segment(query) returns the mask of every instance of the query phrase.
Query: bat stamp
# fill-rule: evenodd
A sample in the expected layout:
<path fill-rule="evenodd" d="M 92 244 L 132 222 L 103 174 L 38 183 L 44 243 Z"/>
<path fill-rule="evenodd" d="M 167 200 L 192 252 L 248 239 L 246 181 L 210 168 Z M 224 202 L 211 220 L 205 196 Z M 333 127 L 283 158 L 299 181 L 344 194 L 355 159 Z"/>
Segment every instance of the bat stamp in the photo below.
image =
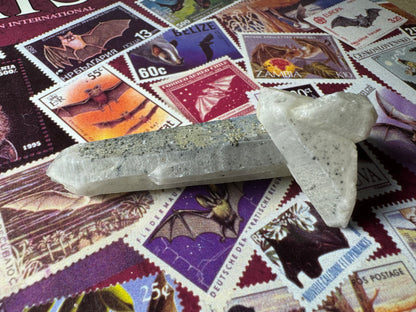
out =
<path fill-rule="evenodd" d="M 227 30 L 236 35 L 240 32 L 262 33 L 287 32 L 312 32 L 319 29 L 315 26 L 305 21 L 305 18 L 317 13 L 326 8 L 341 2 L 343 0 L 311 1 L 304 1 L 300 2 L 296 0 L 283 1 L 277 0 L 264 2 L 264 1 L 243 0 L 219 12 L 215 16 Z"/>
<path fill-rule="evenodd" d="M 267 203 L 272 202 L 278 205 L 292 180 L 288 178 L 279 180 L 262 180 L 246 182 L 204 186 L 196 186 L 186 188 L 164 215 L 155 215 L 154 220 L 146 229 L 140 229 L 128 235 L 125 241 L 139 252 L 173 276 L 177 280 L 207 301 L 214 300 L 219 303 L 229 298 L 228 293 L 234 285 L 246 264 L 247 256 L 247 238 L 245 231 L 256 224 L 263 215 L 267 215 Z"/>
<path fill-rule="evenodd" d="M 341 282 L 345 276 L 357 268 L 375 251 L 378 246 L 371 237 L 357 226 L 352 224 L 344 229 L 327 227 L 321 218 L 303 193 L 293 198 L 277 209 L 276 213 L 270 215 L 262 220 L 261 226 L 256 227 L 251 233 L 249 241 L 262 258 L 273 270 L 281 281 L 301 304 L 308 308 L 313 308 L 323 299 Z"/>
<path fill-rule="evenodd" d="M 134 45 L 149 39 L 160 32 L 159 26 L 146 17 L 135 11 L 121 2 L 117 2 L 107 7 L 103 8 L 74 21 L 39 36 L 17 45 L 17 49 L 38 66 L 43 71 L 57 82 L 67 81 L 74 78 L 88 69 L 106 61 L 113 59 L 122 52 L 131 49 Z"/>
<path fill-rule="evenodd" d="M 147 311 L 151 312 L 164 311 L 175 311 L 180 312 L 184 310 L 179 295 L 180 292 L 177 285 L 173 279 L 162 271 L 132 280 L 105 287 L 87 291 L 64 298 L 60 298 L 44 303 L 40 306 L 33 306 L 30 308 L 47 308 L 51 311 L 58 311 L 76 303 L 78 311 L 102 311 L 104 307 L 108 311 Z"/>
<path fill-rule="evenodd" d="M 235 292 L 233 292 L 232 297 L 227 303 L 225 311 L 231 312 L 236 311 L 274 311 L 278 307 L 282 308 L 281 311 L 305 311 L 305 308 L 295 299 L 286 286 L 282 284 L 280 280 L 275 280 L 268 283 L 258 284 L 252 286 L 241 288 L 237 288 Z"/>
<path fill-rule="evenodd" d="M 193 123 L 203 122 L 216 119 L 225 119 L 252 113 L 256 110 L 247 97 L 246 92 L 260 89 L 259 85 L 251 79 L 231 60 L 227 58 L 222 58 L 189 71 L 185 72 L 179 77 L 175 77 L 152 84 L 152 88 L 168 103 L 175 107 L 189 120 Z"/>
<path fill-rule="evenodd" d="M 107 65 L 96 67 L 84 73 L 75 79 L 65 83 L 57 84 L 32 98 L 33 102 L 38 106 L 60 126 L 79 142 L 92 141 L 173 127 L 189 122 L 182 116 L 161 103 L 121 74 Z"/>
<path fill-rule="evenodd" d="M 231 39 L 227 33 L 223 30 L 216 20 L 208 20 L 201 23 L 196 24 L 180 31 L 174 28 L 171 28 L 162 34 L 140 46 L 126 53 L 126 59 L 129 65 L 130 70 L 134 77 L 137 83 L 160 78 L 165 78 L 200 66 L 206 63 L 224 56 L 228 56 L 234 60 L 239 60 L 243 57 L 235 43 Z"/>
<path fill-rule="evenodd" d="M 401 254 L 364 262 L 362 266 L 358 268 L 346 278 L 344 282 L 334 290 L 328 298 L 324 300 L 318 305 L 318 309 L 325 311 L 330 311 L 340 306 L 344 307 L 344 311 L 359 311 L 363 306 L 373 311 L 392 311 L 390 310 L 405 311 L 412 308 L 416 303 L 416 273 L 413 267 L 409 264 L 409 260 L 402 254 Z"/>
<path fill-rule="evenodd" d="M 411 101 L 414 99 L 416 87 L 416 42 L 406 35 L 402 34 L 397 36 L 387 39 L 378 42 L 363 48 L 349 52 L 349 55 L 355 60 L 368 69 L 396 91 L 403 96 Z"/>
<path fill-rule="evenodd" d="M 363 47 L 373 42 L 394 30 L 406 22 L 405 18 L 397 14 L 378 5 L 370 0 L 347 0 L 326 9 L 305 19 L 310 23 L 331 34 L 355 48 Z"/>
<path fill-rule="evenodd" d="M 389 155 L 394 159 L 402 164 L 416 174 L 416 146 L 414 138 L 414 134 L 416 131 L 416 108 L 414 104 L 390 89 L 381 85 L 370 79 L 361 79 L 359 83 L 353 84 L 347 91 L 367 96 L 372 103 L 377 112 L 378 116 L 376 123 L 373 127 L 367 140 L 369 142 L 380 150 Z"/>
<path fill-rule="evenodd" d="M 39 157 L 47 156 L 53 153 L 53 146 L 40 111 L 33 106 L 28 99 L 33 93 L 33 89 L 23 62 L 20 58 L 12 59 L 6 58 L 0 61 L 0 91 L 1 95 L 0 104 L 0 172 L 4 172 L 30 162 Z"/>
<path fill-rule="evenodd" d="M 339 42 L 330 35 L 326 34 L 286 33 L 277 33 L 271 34 L 263 33 L 259 34 L 247 33 L 238 33 L 239 39 L 245 58 L 246 67 L 251 77 L 257 81 L 263 83 L 278 83 L 295 81 L 300 83 L 317 82 L 353 82 L 358 76 L 352 64 L 348 58 Z"/>
<path fill-rule="evenodd" d="M 135 2 L 137 4 L 164 21 L 178 29 L 182 29 L 202 20 L 224 9 L 235 2 L 235 0 L 227 0 L 223 1 L 217 0 L 175 0 L 171 1 L 167 0 L 139 0 Z"/>
<path fill-rule="evenodd" d="M 142 223 L 147 224 L 147 220 L 150 215 L 148 211 L 162 206 L 171 198 L 175 198 L 176 194 L 175 190 L 154 192 L 141 192 L 106 195 L 93 197 L 79 196 L 70 193 L 61 186 L 53 182 L 46 174 L 46 170 L 52 157 L 48 157 L 39 161 L 33 162 L 24 169 L 20 168 L 10 171 L 3 175 L 0 181 L 0 240 L 2 244 L 2 252 L 0 256 L 0 299 L 47 277 L 90 255 L 124 236 L 134 224 Z"/>

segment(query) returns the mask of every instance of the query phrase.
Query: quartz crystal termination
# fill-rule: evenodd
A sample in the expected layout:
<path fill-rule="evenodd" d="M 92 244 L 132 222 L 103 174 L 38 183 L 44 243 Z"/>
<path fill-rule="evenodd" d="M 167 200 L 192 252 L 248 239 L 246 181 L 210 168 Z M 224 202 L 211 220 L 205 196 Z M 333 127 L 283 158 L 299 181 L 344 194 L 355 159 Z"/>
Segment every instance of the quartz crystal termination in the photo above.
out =
<path fill-rule="evenodd" d="M 285 91 L 263 88 L 260 92 L 257 113 L 259 119 L 284 157 L 290 172 L 328 226 L 341 227 L 346 227 L 348 223 L 356 201 L 357 163 L 357 151 L 354 143 L 366 139 L 376 120 L 377 115 L 371 103 L 364 96 L 341 92 L 329 95 L 313 100 Z"/>
<path fill-rule="evenodd" d="M 257 119 L 255 114 L 227 120 L 215 121 L 137 134 L 117 138 L 74 145 L 62 151 L 50 165 L 47 172 L 51 179 L 64 185 L 66 189 L 75 194 L 91 196 L 101 194 L 168 188 L 213 183 L 221 183 L 286 176 L 290 175 L 282 155 L 276 148 L 267 132 Z"/>

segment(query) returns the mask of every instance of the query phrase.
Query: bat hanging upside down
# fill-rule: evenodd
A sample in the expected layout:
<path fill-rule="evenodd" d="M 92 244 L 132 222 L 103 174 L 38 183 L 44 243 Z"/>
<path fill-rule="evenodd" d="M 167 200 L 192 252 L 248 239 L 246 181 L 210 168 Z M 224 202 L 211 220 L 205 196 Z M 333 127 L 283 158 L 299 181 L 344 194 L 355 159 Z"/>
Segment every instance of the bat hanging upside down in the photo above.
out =
<path fill-rule="evenodd" d="M 76 60 L 80 63 L 102 52 L 106 44 L 112 39 L 121 36 L 125 30 L 129 27 L 130 19 L 124 20 L 113 20 L 101 22 L 88 32 L 80 35 L 75 34 L 70 31 L 63 36 L 57 36 L 61 42 L 61 47 L 51 46 L 44 45 L 44 57 L 56 68 L 63 68 L 66 66 L 73 66 L 70 60 L 72 59 Z"/>

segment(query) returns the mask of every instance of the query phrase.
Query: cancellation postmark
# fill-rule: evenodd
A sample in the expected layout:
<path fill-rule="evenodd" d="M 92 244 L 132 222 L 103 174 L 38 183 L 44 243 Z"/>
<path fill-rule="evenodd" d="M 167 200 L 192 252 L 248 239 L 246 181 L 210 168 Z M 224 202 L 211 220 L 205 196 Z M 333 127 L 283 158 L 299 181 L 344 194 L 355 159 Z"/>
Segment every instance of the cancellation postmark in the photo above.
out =
<path fill-rule="evenodd" d="M 310 23 L 333 35 L 339 39 L 356 48 L 362 47 L 373 42 L 394 30 L 406 22 L 406 18 L 399 15 L 374 3 L 372 0 L 347 0 L 330 7 L 306 19 Z"/>
<path fill-rule="evenodd" d="M 94 197 L 78 196 L 68 192 L 62 186 L 51 181 L 46 174 L 46 170 L 52 157 L 49 157 L 33 163 L 23 169 L 19 168 L 2 176 L 0 187 L 0 231 L 2 251 L 0 258 L 0 298 L 5 297 L 59 271 L 108 245 L 124 236 L 128 230 L 134 223 L 141 222 L 147 223 L 146 219 L 152 207 L 161 207 L 169 197 L 175 197 L 175 191 L 139 192 L 98 196 Z"/>
<path fill-rule="evenodd" d="M 215 20 L 208 20 L 181 30 L 171 28 L 155 38 L 136 48 L 130 51 L 125 56 L 132 74 L 136 82 L 140 83 L 146 81 L 169 77 L 205 64 L 206 63 L 224 56 L 228 56 L 234 60 L 241 60 L 242 56 L 237 45 L 233 42 L 229 36 Z"/>
<path fill-rule="evenodd" d="M 277 275 L 281 281 L 301 304 L 308 308 L 313 308 L 324 298 L 350 273 L 361 265 L 364 260 L 379 247 L 370 236 L 354 224 L 351 224 L 345 229 L 327 227 L 321 218 L 304 194 L 301 193 L 277 208 L 276 212 L 263 220 L 261 226 L 254 229 L 250 237 L 250 242 L 261 256 Z"/>
<path fill-rule="evenodd" d="M 246 92 L 259 89 L 259 85 L 244 73 L 233 61 L 228 58 L 222 58 L 184 73 L 178 76 L 152 84 L 153 89 L 168 103 L 175 107 L 189 120 L 194 123 L 203 122 L 216 119 L 224 119 L 253 113 L 255 109 L 248 99 Z"/>
<path fill-rule="evenodd" d="M 49 76 L 57 82 L 67 81 L 77 76 L 93 66 L 112 59 L 124 51 L 131 49 L 134 45 L 149 39 L 160 32 L 159 25 L 119 1 L 111 5 L 39 36 L 17 45 L 19 50 Z"/>
<path fill-rule="evenodd" d="M 78 141 L 93 141 L 167 128 L 175 127 L 188 122 L 184 117 L 165 105 L 117 71 L 107 65 L 94 68 L 84 73 L 76 79 L 65 83 L 57 84 L 33 97 L 32 101 L 37 105 L 60 126 Z"/>
<path fill-rule="evenodd" d="M 154 221 L 146 228 L 129 233 L 125 241 L 139 252 L 159 266 L 207 302 L 214 301 L 221 307 L 229 297 L 229 293 L 247 263 L 247 254 L 252 251 L 247 244 L 248 238 L 245 233 L 246 229 L 256 225 L 262 217 L 268 214 L 267 203 L 272 202 L 278 205 L 289 185 L 291 179 L 264 180 L 216 185 L 188 187 L 176 200 L 172 202 L 172 206 L 162 215 L 155 215 Z"/>
<path fill-rule="evenodd" d="M 335 38 L 328 34 L 284 33 L 276 33 L 272 34 L 264 33 L 239 33 L 239 41 L 242 47 L 246 65 L 249 75 L 258 82 L 267 83 L 277 83 L 300 82 L 307 83 L 312 82 L 349 82 L 353 81 L 358 77 L 355 69 L 340 44 Z"/>

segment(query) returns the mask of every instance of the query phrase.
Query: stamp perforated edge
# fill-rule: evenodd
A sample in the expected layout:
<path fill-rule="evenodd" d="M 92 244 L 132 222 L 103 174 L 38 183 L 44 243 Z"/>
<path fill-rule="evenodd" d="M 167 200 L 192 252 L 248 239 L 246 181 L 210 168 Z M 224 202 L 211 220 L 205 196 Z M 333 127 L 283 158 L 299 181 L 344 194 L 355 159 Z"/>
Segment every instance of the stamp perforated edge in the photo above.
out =
<path fill-rule="evenodd" d="M 159 32 L 148 38 L 138 43 L 140 44 L 149 40 L 155 36 L 163 33 L 163 27 L 158 24 L 142 14 L 122 2 L 119 1 L 112 4 L 92 12 L 82 17 L 60 26 L 26 41 L 18 44 L 14 47 L 21 53 L 45 74 L 55 82 L 58 83 L 63 82 L 63 80 L 56 76 L 54 72 L 51 70 L 28 51 L 25 46 L 42 39 L 43 38 L 51 36 L 55 33 L 72 26 L 75 25 L 84 20 L 92 18 L 97 15 L 100 15 L 101 13 L 116 7 L 121 7 L 126 10 L 135 15 L 147 23 L 151 25 L 155 28 L 159 30 Z M 105 62 L 107 63 L 116 58 L 120 56 L 123 53 L 116 53 L 116 54 L 106 59 Z M 135 48 L 136 44 L 128 48 L 123 50 L 123 52 L 129 51 Z M 93 68 L 100 65 L 105 64 L 101 62 L 89 68 Z M 74 75 L 70 80 L 80 75 Z"/>
<path fill-rule="evenodd" d="M 84 138 L 74 129 L 64 121 L 41 101 L 41 98 L 52 92 L 56 91 L 71 84 L 84 77 L 96 69 L 101 67 L 121 80 L 129 85 L 133 89 L 152 101 L 154 103 L 159 106 L 169 114 L 180 121 L 182 126 L 191 123 L 180 112 L 176 112 L 162 101 L 159 100 L 149 92 L 139 86 L 117 70 L 108 64 L 103 64 L 96 67 L 91 68 L 75 79 L 67 82 L 56 84 L 31 97 L 30 100 L 48 116 L 63 130 L 72 138 L 78 142 L 86 142 L 88 141 Z"/>
<path fill-rule="evenodd" d="M 259 33 L 239 32 L 237 35 L 238 43 L 241 48 L 241 51 L 244 57 L 244 63 L 247 69 L 248 75 L 254 80 L 260 83 L 275 83 L 286 82 L 285 80 L 291 81 L 292 80 L 297 83 L 309 83 L 313 82 L 318 83 L 350 83 L 356 81 L 360 76 L 357 71 L 353 63 L 352 63 L 342 45 L 338 39 L 326 33 L 319 33 L 315 32 L 307 33 L 302 32 L 298 33 Z M 280 36 L 286 37 L 303 36 L 330 36 L 334 41 L 337 47 L 341 53 L 348 67 L 356 78 L 338 79 L 319 78 L 315 78 L 287 79 L 283 78 L 269 79 L 255 78 L 253 74 L 251 69 L 250 58 L 247 52 L 247 49 L 243 37 L 246 36 L 263 36 L 277 37 Z"/>

